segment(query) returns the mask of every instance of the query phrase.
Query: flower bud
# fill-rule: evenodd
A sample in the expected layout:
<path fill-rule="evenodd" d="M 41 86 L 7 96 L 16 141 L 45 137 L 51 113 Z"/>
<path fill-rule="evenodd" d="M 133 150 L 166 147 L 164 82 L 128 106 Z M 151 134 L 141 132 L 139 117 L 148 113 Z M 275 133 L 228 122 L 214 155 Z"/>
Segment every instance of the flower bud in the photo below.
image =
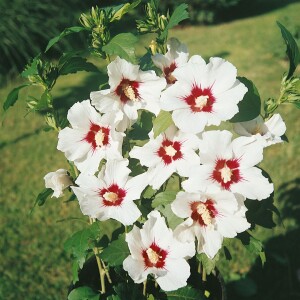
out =
<path fill-rule="evenodd" d="M 56 171 L 48 173 L 44 178 L 45 182 L 45 187 L 48 188 L 52 189 L 54 192 L 52 196 L 58 198 L 62 196 L 63 194 L 63 190 L 73 184 L 70 177 L 65 169 L 60 169 Z"/>

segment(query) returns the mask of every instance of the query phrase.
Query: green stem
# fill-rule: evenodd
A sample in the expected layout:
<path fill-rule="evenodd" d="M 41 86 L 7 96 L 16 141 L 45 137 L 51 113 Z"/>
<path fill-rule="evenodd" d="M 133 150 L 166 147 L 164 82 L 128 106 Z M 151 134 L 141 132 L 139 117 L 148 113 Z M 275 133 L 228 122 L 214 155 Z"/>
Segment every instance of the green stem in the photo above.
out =
<path fill-rule="evenodd" d="M 143 295 L 146 296 L 147 282 L 147 278 L 143 283 Z"/>
<path fill-rule="evenodd" d="M 106 292 L 105 281 L 105 277 L 106 273 L 102 266 L 101 261 L 99 255 L 99 250 L 96 246 L 95 248 L 94 246 L 93 251 L 96 258 L 98 268 L 100 279 L 101 291 L 100 289 L 101 294 L 104 294 Z M 94 221 L 91 217 L 90 220 L 90 224 L 93 224 Z"/>

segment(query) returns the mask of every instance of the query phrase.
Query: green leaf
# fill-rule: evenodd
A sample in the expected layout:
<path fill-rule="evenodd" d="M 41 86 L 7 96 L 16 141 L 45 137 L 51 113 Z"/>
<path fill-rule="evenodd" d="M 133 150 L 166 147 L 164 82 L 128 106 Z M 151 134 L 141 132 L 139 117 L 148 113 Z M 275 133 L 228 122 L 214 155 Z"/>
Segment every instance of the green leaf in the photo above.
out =
<path fill-rule="evenodd" d="M 150 199 L 154 196 L 157 191 L 158 190 L 154 190 L 151 186 L 147 186 L 147 188 L 143 191 L 142 196 L 142 198 Z"/>
<path fill-rule="evenodd" d="M 130 253 L 128 246 L 125 240 L 125 236 L 124 235 L 120 235 L 118 239 L 114 241 L 105 249 L 104 249 L 100 255 L 102 259 L 106 262 L 111 266 L 117 266 L 122 264 L 124 260 Z"/>
<path fill-rule="evenodd" d="M 169 126 L 173 124 L 173 122 L 172 117 L 170 113 L 166 111 L 160 111 L 160 112 L 154 121 L 153 124 L 154 138 L 155 138 L 160 134 L 166 130 Z"/>
<path fill-rule="evenodd" d="M 42 192 L 39 193 L 37 197 L 33 208 L 37 205 L 39 206 L 43 206 L 48 198 L 53 192 L 53 190 L 49 188 L 45 188 Z"/>
<path fill-rule="evenodd" d="M 203 300 L 205 299 L 201 292 L 189 286 L 187 286 L 182 288 L 175 290 L 177 291 L 166 292 L 167 298 L 169 300 Z"/>
<path fill-rule="evenodd" d="M 248 89 L 248 90 L 243 99 L 243 100 L 238 103 L 239 112 L 229 121 L 232 122 L 242 122 L 251 120 L 255 118 L 260 114 L 261 106 L 261 101 L 260 96 L 257 89 L 253 83 L 253 82 L 243 77 L 238 77 L 238 78 Z"/>
<path fill-rule="evenodd" d="M 152 121 L 153 114 L 147 111 L 142 111 L 141 115 L 139 119 L 132 127 L 133 129 L 129 131 L 128 135 L 129 139 L 136 140 L 148 140 L 149 138 L 149 136 L 148 135 L 151 130 L 153 126 Z"/>
<path fill-rule="evenodd" d="M 162 33 L 160 37 L 160 38 L 164 38 L 167 36 L 168 32 L 168 30 L 179 24 L 182 21 L 188 18 L 189 18 L 188 10 L 188 5 L 184 3 L 180 5 L 176 7 L 176 8 L 172 14 L 171 16 L 168 24 Z"/>
<path fill-rule="evenodd" d="M 116 20 L 120 20 L 124 14 L 128 13 L 131 10 L 140 4 L 141 0 L 137 0 L 130 3 L 126 3 L 119 9 L 114 13 L 112 19 L 111 17 L 110 22 L 112 22 Z"/>
<path fill-rule="evenodd" d="M 67 28 L 60 33 L 59 35 L 53 38 L 49 41 L 47 46 L 45 50 L 46 53 L 54 44 L 55 44 L 61 39 L 66 36 L 71 34 L 76 33 L 87 30 L 86 28 L 78 26 L 73 26 L 75 27 L 71 27 Z"/>
<path fill-rule="evenodd" d="M 99 300 L 100 298 L 100 294 L 96 292 L 89 287 L 85 286 L 81 286 L 83 287 L 79 287 L 71 291 L 71 292 L 68 296 L 68 300 Z"/>
<path fill-rule="evenodd" d="M 133 62 L 135 61 L 135 50 L 134 46 L 138 39 L 136 36 L 131 33 L 120 33 L 112 38 L 109 42 L 109 43 L 102 47 L 102 50 L 106 52 L 109 55 L 116 55 L 128 61 Z"/>
<path fill-rule="evenodd" d="M 6 111 L 9 107 L 14 105 L 18 99 L 19 93 L 19 92 L 21 89 L 30 85 L 30 83 L 26 84 L 25 84 L 13 89 L 8 95 L 3 105 L 3 109 Z"/>
<path fill-rule="evenodd" d="M 121 283 L 114 287 L 114 289 L 115 291 L 120 298 L 122 300 L 140 300 L 144 298 L 141 288 L 141 286 L 133 283 L 132 284 L 126 283 Z"/>
<path fill-rule="evenodd" d="M 219 260 L 219 253 L 217 253 L 213 259 L 210 259 L 206 254 L 202 253 L 196 255 L 198 261 L 201 262 L 204 269 L 207 275 L 211 274 L 211 272 L 215 269 L 217 261 Z"/>
<path fill-rule="evenodd" d="M 95 72 L 99 72 L 99 71 L 96 66 L 89 62 L 87 62 L 87 59 L 82 57 L 70 57 L 66 62 L 65 60 L 61 66 L 60 64 L 59 74 L 61 75 L 65 75 L 78 72 L 79 71 Z"/>
<path fill-rule="evenodd" d="M 249 252 L 256 255 L 259 255 L 261 259 L 262 264 L 263 266 L 266 260 L 265 253 L 263 247 L 263 245 L 261 241 L 255 238 L 247 231 L 244 232 L 239 234 L 238 233 L 237 237 L 242 243 Z"/>
<path fill-rule="evenodd" d="M 277 24 L 281 31 L 282 36 L 285 42 L 287 47 L 286 49 L 286 53 L 289 59 L 290 63 L 287 79 L 289 79 L 293 74 L 296 69 L 298 64 L 300 60 L 300 56 L 299 49 L 295 40 L 292 35 L 281 23 L 277 21 Z"/>
<path fill-rule="evenodd" d="M 50 93 L 49 93 L 46 89 L 39 100 L 36 99 L 37 103 L 34 108 L 34 110 L 39 111 L 43 111 L 48 110 L 51 106 L 52 108 L 52 97 Z"/>
<path fill-rule="evenodd" d="M 296 108 L 300 109 L 300 102 L 294 102 L 294 104 L 296 107 Z"/>
<path fill-rule="evenodd" d="M 40 60 L 40 54 L 33 59 L 31 63 L 26 66 L 24 70 L 21 74 L 22 77 L 24 78 L 28 78 L 30 76 L 34 75 L 38 75 L 38 64 Z"/>
<path fill-rule="evenodd" d="M 77 262 L 78 261 L 73 261 L 72 266 L 72 273 L 73 281 L 72 279 L 73 284 L 74 284 L 79 281 L 79 279 L 78 272 L 80 268 Z"/>
<path fill-rule="evenodd" d="M 152 202 L 152 207 L 155 208 L 159 206 L 160 205 L 164 205 L 170 204 L 174 201 L 176 197 L 177 191 L 166 191 L 157 194 Z"/>
<path fill-rule="evenodd" d="M 100 238 L 101 231 L 101 227 L 100 222 L 94 222 L 93 224 L 86 228 L 77 232 L 74 234 L 65 242 L 64 247 L 65 251 L 71 253 L 74 258 L 77 262 L 80 268 L 82 268 L 85 261 L 88 250 L 92 249 L 94 246 L 96 242 L 97 238 Z"/>
<path fill-rule="evenodd" d="M 169 204 L 165 206 L 159 205 L 156 209 L 161 212 L 162 215 L 166 218 L 168 225 L 171 229 L 175 229 L 179 224 L 183 222 L 183 219 L 180 218 L 175 215 L 172 210 L 170 204 Z"/>

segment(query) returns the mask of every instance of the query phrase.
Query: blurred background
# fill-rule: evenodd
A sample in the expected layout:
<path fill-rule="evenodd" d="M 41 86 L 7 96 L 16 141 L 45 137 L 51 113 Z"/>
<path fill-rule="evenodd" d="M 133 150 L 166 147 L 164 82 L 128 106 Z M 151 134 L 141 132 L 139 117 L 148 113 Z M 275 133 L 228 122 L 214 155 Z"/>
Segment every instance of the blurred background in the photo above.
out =
<path fill-rule="evenodd" d="M 44 187 L 43 175 L 61 168 L 68 168 L 63 153 L 56 150 L 57 136 L 55 132 L 43 132 L 43 117 L 33 113 L 27 114 L 24 101 L 29 95 L 34 96 L 40 90 L 24 89 L 20 95 L 20 101 L 5 114 L 1 111 L 0 151 L 0 299 L 66 299 L 67 291 L 71 281 L 71 263 L 63 248 L 64 241 L 74 232 L 80 229 L 86 220 L 81 214 L 76 201 L 66 203 L 67 198 L 52 198 L 42 207 L 38 207 L 30 214 L 37 195 Z M 192 0 L 188 1 L 172 0 L 161 2 L 161 9 L 172 8 L 183 2 L 188 3 L 191 18 L 170 32 L 170 36 L 176 37 L 187 45 L 191 54 L 200 54 L 206 59 L 212 56 L 219 56 L 228 60 L 236 66 L 239 74 L 253 81 L 259 90 L 262 99 L 278 97 L 281 77 L 288 67 L 283 40 L 276 24 L 276 19 L 286 26 L 299 44 L 300 38 L 300 2 L 291 0 Z M 281 218 L 276 218 L 277 226 L 272 229 L 257 228 L 254 236 L 264 241 L 267 261 L 263 269 L 260 262 L 237 243 L 231 261 L 217 264 L 227 284 L 228 299 L 283 300 L 300 299 L 300 177 L 299 169 L 300 128 L 299 111 L 293 105 L 281 107 L 279 111 L 286 123 L 289 143 L 278 144 L 265 150 L 265 157 L 261 166 L 270 174 L 275 186 L 275 203 L 281 214 Z M 21 84 L 22 80 L 18 74 L 24 67 L 27 61 L 44 49 L 51 38 L 57 35 L 66 27 L 79 25 L 78 19 L 81 13 L 96 5 L 119 4 L 123 1 L 55 0 L 46 2 L 35 0 L 0 0 L 0 99 L 1 107 L 11 89 Z M 97 90 L 106 79 L 104 62 L 92 59 L 102 72 L 97 74 L 84 72 L 60 77 L 53 91 L 57 102 L 74 102 L 88 99 L 91 91 Z M 54 61 L 64 50 L 83 49 L 86 44 L 84 37 L 76 34 L 76 38 L 65 38 L 49 52 Z M 134 18 L 143 18 L 143 11 L 141 7 L 125 21 L 127 31 L 134 30 Z M 141 55 L 152 37 L 144 37 L 136 52 Z"/>

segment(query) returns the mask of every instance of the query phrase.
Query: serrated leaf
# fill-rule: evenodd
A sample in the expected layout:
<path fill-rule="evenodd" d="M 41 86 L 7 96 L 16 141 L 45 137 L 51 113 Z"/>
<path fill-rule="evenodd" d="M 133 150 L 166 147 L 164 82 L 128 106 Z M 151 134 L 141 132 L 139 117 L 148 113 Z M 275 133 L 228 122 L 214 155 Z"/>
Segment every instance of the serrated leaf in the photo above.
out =
<path fill-rule="evenodd" d="M 176 7 L 170 18 L 169 22 L 165 29 L 162 33 L 160 37 L 164 39 L 167 35 L 169 30 L 180 23 L 182 21 L 189 18 L 188 10 L 188 5 L 184 3 Z"/>
<path fill-rule="evenodd" d="M 101 232 L 101 226 L 99 222 L 94 222 L 93 224 L 86 228 L 77 232 L 70 237 L 64 244 L 64 248 L 67 252 L 71 253 L 74 258 L 77 262 L 80 268 L 82 268 L 85 261 L 88 250 L 92 249 L 94 246 L 97 239 L 100 238 Z"/>
<path fill-rule="evenodd" d="M 281 23 L 277 21 L 277 24 L 281 31 L 281 33 L 287 47 L 286 52 L 287 55 L 289 59 L 290 64 L 288 73 L 287 78 L 288 79 L 292 76 L 298 65 L 300 60 L 300 55 L 298 46 L 295 40 L 292 35 Z"/>
<path fill-rule="evenodd" d="M 49 41 L 47 46 L 45 50 L 46 53 L 54 44 L 55 44 L 61 39 L 66 36 L 71 34 L 76 33 L 87 30 L 86 28 L 78 26 L 73 26 L 75 27 L 70 27 L 65 29 L 57 36 L 53 38 Z"/>
<path fill-rule="evenodd" d="M 116 20 L 120 20 L 124 14 L 128 13 L 131 10 L 140 4 L 141 0 L 137 0 L 130 3 L 126 3 L 120 8 L 114 12 L 113 16 L 110 20 L 110 22 L 112 22 Z"/>
<path fill-rule="evenodd" d="M 167 298 L 169 300 L 203 300 L 205 299 L 202 293 L 199 291 L 189 286 L 187 286 L 182 288 L 175 290 L 177 291 L 166 292 Z"/>
<path fill-rule="evenodd" d="M 138 39 L 136 36 L 131 33 L 120 33 L 112 38 L 109 42 L 109 43 L 102 47 L 103 48 L 101 49 L 109 55 L 116 55 L 128 61 L 133 62 L 135 61 L 135 48 L 134 46 Z"/>
<path fill-rule="evenodd" d="M 19 91 L 25 87 L 29 86 L 30 84 L 29 82 L 28 84 L 24 84 L 18 87 L 13 89 L 8 95 L 3 105 L 3 109 L 6 111 L 7 109 L 15 104 L 18 99 L 19 93 Z"/>
<path fill-rule="evenodd" d="M 155 138 L 160 134 L 166 130 L 169 126 L 173 124 L 173 122 L 172 117 L 170 113 L 166 111 L 160 111 L 160 112 L 153 122 L 153 126 L 154 138 Z"/>
<path fill-rule="evenodd" d="M 111 266 L 117 266 L 122 264 L 124 260 L 130 253 L 127 243 L 125 240 L 125 236 L 124 235 L 120 235 L 118 239 L 114 241 L 106 248 L 100 254 L 101 258 Z"/>
<path fill-rule="evenodd" d="M 244 77 L 238 77 L 238 78 L 248 89 L 248 90 L 243 99 L 243 100 L 238 103 L 239 112 L 229 121 L 232 122 L 242 122 L 249 121 L 255 118 L 260 114 L 261 106 L 261 99 L 257 89 L 253 83 L 253 82 Z"/>
<path fill-rule="evenodd" d="M 155 208 L 159 206 L 160 205 L 165 205 L 163 206 L 170 204 L 174 201 L 176 197 L 177 191 L 166 191 L 157 194 L 152 202 L 152 207 Z"/>
<path fill-rule="evenodd" d="M 145 190 L 142 193 L 142 198 L 150 199 L 154 196 L 157 191 L 158 190 L 154 190 L 151 186 L 147 186 Z"/>
<path fill-rule="evenodd" d="M 204 269 L 207 275 L 211 274 L 211 272 L 215 269 L 217 261 L 219 260 L 219 253 L 217 253 L 213 259 L 210 259 L 206 254 L 202 253 L 196 255 L 198 261 L 201 262 Z"/>
<path fill-rule="evenodd" d="M 96 66 L 89 62 L 87 62 L 87 59 L 82 57 L 72 57 L 67 60 L 63 62 L 63 64 L 59 66 L 59 74 L 61 75 L 65 75 L 73 73 L 77 73 L 79 71 L 95 72 L 99 72 L 99 71 Z"/>
<path fill-rule="evenodd" d="M 46 89 L 39 100 L 36 99 L 37 103 L 34 107 L 34 110 L 39 111 L 44 111 L 48 109 L 52 106 L 52 97 L 50 93 L 49 93 Z"/>
<path fill-rule="evenodd" d="M 38 73 L 38 61 L 40 57 L 40 54 L 33 59 L 31 63 L 26 66 L 24 70 L 21 74 L 22 77 L 25 78 L 26 78 L 33 75 L 37 75 Z"/>
<path fill-rule="evenodd" d="M 100 294 L 96 292 L 89 287 L 85 286 L 81 286 L 83 287 L 79 287 L 71 291 L 69 295 L 68 296 L 68 300 L 99 300 L 100 298 Z"/>

